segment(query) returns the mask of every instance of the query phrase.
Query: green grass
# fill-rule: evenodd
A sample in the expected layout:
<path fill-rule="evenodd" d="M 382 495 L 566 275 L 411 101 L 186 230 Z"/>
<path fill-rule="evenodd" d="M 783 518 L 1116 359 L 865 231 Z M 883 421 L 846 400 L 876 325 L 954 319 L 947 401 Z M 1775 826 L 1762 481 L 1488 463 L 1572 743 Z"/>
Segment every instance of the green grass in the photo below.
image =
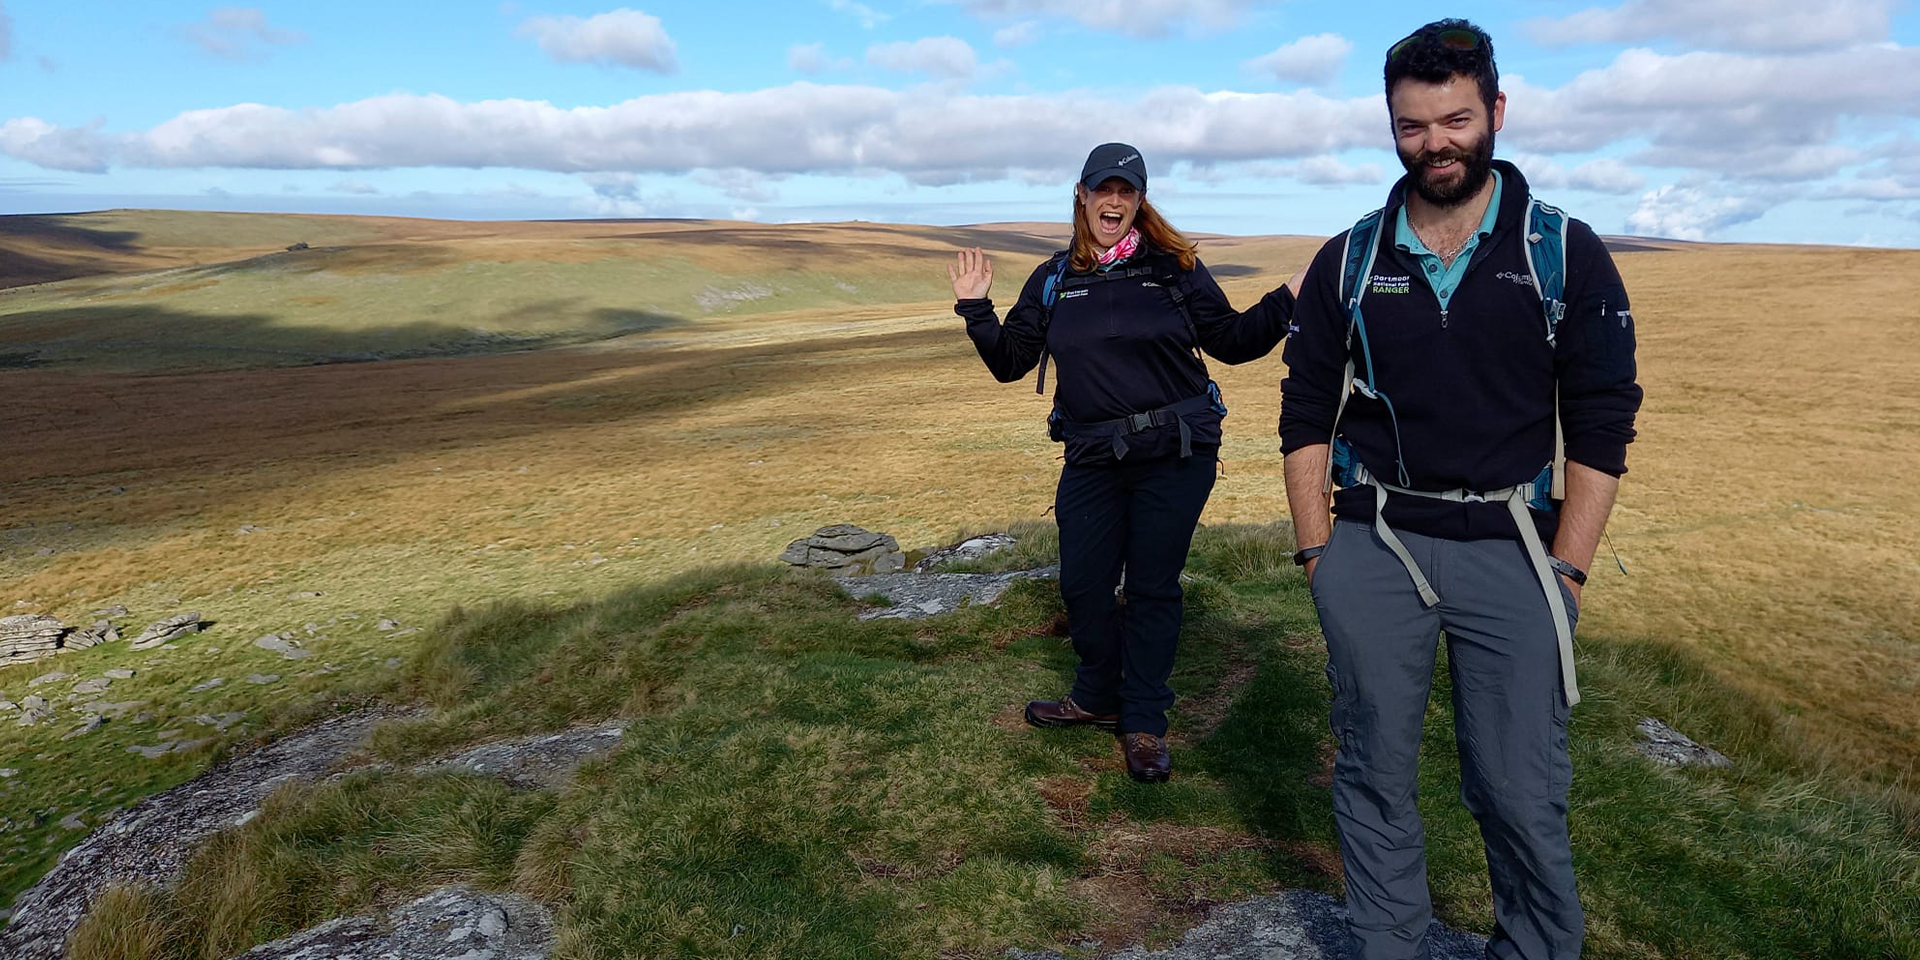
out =
<path fill-rule="evenodd" d="M 480 739 L 617 716 L 632 717 L 621 750 L 589 764 L 559 793 L 517 793 L 473 776 L 364 775 L 282 790 L 259 817 L 204 850 L 175 889 L 116 893 L 86 929 L 87 957 L 216 957 L 328 916 L 399 900 L 453 879 L 517 888 L 557 906 L 561 957 L 987 957 L 1008 947 L 1074 944 L 1093 934 L 1168 941 L 1207 904 L 1294 885 L 1338 892 L 1326 764 L 1324 653 L 1285 525 L 1203 528 L 1189 566 L 1188 617 L 1175 685 L 1185 696 L 1174 719 L 1174 780 L 1160 787 L 1131 783 L 1120 770 L 1111 738 L 1093 731 L 1031 731 L 1018 725 L 1018 704 L 1065 687 L 1073 656 L 1050 629 L 1061 608 L 1050 583 L 1021 583 L 1001 603 L 928 622 L 853 621 L 854 601 L 830 581 L 763 566 L 716 568 L 569 604 L 510 603 L 452 612 L 408 663 L 401 693 L 433 704 L 429 717 L 382 727 L 370 750 L 397 765 Z M 1920 955 L 1920 821 L 1882 796 L 1798 767 L 1793 755 L 1766 747 L 1784 719 L 1728 690 L 1674 647 L 1583 638 L 1583 704 L 1574 712 L 1572 829 L 1593 957 L 1906 957 Z M 1444 658 L 1437 670 L 1421 784 L 1437 913 L 1449 924 L 1486 931 L 1491 913 L 1477 829 L 1458 804 Z M 1732 771 L 1671 770 L 1635 753 L 1633 723 L 1652 713 L 1737 757 Z M 1136 929 L 1116 933 L 1088 898 L 1100 884 L 1117 884 L 1154 906 Z M 1028 536 L 1021 556 L 982 562 L 990 567 L 1050 560 L 1046 537 Z M 188 945 L 147 946 L 149 929 L 204 931 Z"/>

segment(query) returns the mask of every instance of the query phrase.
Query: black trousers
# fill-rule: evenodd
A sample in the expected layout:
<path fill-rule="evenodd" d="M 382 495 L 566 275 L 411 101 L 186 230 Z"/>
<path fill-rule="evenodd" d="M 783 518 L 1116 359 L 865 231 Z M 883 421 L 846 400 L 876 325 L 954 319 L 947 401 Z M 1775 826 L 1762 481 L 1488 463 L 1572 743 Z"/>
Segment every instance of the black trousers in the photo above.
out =
<path fill-rule="evenodd" d="M 1170 679 L 1182 620 L 1182 589 L 1179 580 L 1197 523 L 1216 479 L 1218 453 L 1207 449 L 1187 458 L 1172 457 L 1091 467 L 1068 465 L 1062 471 L 1054 508 L 1060 533 L 1061 587 L 1073 643 L 1080 660 L 1071 695 L 1085 710 L 1120 714 L 1119 731 L 1166 735 L 1166 711 L 1175 701 Z M 1124 568 L 1126 605 L 1123 611 L 1114 595 Z"/>

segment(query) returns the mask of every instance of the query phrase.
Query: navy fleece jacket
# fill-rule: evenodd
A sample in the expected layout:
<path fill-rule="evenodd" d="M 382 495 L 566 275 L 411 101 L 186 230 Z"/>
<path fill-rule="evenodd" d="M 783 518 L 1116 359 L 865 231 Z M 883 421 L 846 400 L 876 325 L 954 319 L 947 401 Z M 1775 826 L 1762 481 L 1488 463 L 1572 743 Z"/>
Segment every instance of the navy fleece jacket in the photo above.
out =
<path fill-rule="evenodd" d="M 1496 160 L 1505 183 L 1493 233 L 1477 249 L 1443 319 L 1437 297 L 1412 257 L 1395 247 L 1391 228 L 1379 231 L 1380 248 L 1361 304 L 1375 367 L 1374 386 L 1388 396 L 1398 417 L 1400 446 L 1413 488 L 1490 490 L 1533 480 L 1553 456 L 1556 386 L 1567 459 L 1615 476 L 1622 474 L 1642 391 L 1636 382 L 1634 325 L 1626 290 L 1605 247 L 1587 223 L 1569 219 L 1565 233 L 1568 309 L 1550 346 L 1525 249 L 1527 185 L 1516 167 Z M 1288 346 L 1279 429 L 1283 453 L 1330 441 L 1347 354 L 1347 314 L 1338 287 L 1347 238 L 1345 232 L 1324 244 L 1309 272 Z M 1402 496 L 1388 499 L 1387 520 L 1397 529 L 1452 539 L 1517 538 L 1504 504 L 1461 504 Z M 1340 431 L 1370 472 L 1390 480 L 1396 476 L 1394 432 L 1385 403 L 1355 393 L 1340 418 Z M 1373 490 L 1363 487 L 1336 492 L 1333 512 L 1344 519 L 1371 520 L 1374 508 Z M 1406 199 L 1404 178 L 1390 193 L 1383 223 L 1390 224 Z M 1550 543 L 1557 515 L 1535 513 L 1536 526 Z"/>
<path fill-rule="evenodd" d="M 1286 334 L 1294 309 L 1292 292 L 1281 286 L 1244 313 L 1235 311 L 1204 265 L 1197 260 L 1192 271 L 1181 271 L 1171 255 L 1149 250 L 1124 266 L 1150 263 L 1158 268 L 1148 273 L 1071 286 L 1056 299 L 1049 323 L 1041 294 L 1056 262 L 1052 258 L 1035 268 L 1002 324 L 989 298 L 960 300 L 955 307 L 984 362 L 999 382 L 1012 382 L 1032 371 L 1039 361 L 1043 337 L 1057 369 L 1054 404 L 1065 418 L 1080 424 L 1098 423 L 1162 408 L 1206 392 L 1209 379 L 1204 363 L 1191 352 L 1196 344 L 1207 354 L 1232 365 L 1267 356 Z M 1128 461 L 1178 454 L 1178 426 L 1167 424 L 1127 438 Z M 1217 449 L 1221 439 L 1220 417 L 1208 409 L 1185 416 L 1194 450 Z M 1087 437 L 1088 443 L 1069 442 L 1068 462 L 1090 466 L 1113 461 L 1107 442 Z M 1161 281 L 1168 276 L 1178 285 L 1190 313 L 1184 315 Z"/>

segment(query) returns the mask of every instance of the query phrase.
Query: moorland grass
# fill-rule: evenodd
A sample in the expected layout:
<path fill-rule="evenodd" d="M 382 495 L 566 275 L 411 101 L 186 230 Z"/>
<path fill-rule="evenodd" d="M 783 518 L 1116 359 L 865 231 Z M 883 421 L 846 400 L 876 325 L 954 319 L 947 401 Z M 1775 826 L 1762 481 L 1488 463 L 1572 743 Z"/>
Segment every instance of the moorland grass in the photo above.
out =
<path fill-rule="evenodd" d="M 825 578 L 764 567 L 712 568 L 570 605 L 505 604 L 457 612 L 435 630 L 407 668 L 406 687 L 435 705 L 428 719 L 388 723 L 373 739 L 372 753 L 396 767 L 477 739 L 623 715 L 631 719 L 620 751 L 590 763 L 559 793 L 514 793 L 479 777 L 386 772 L 282 790 L 257 818 L 202 851 L 174 889 L 115 894 L 85 927 L 74 957 L 215 957 L 318 919 L 400 899 L 453 879 L 518 889 L 558 907 L 561 957 L 989 957 L 1009 946 L 1164 943 L 1218 902 L 1295 885 L 1340 892 L 1328 790 L 1325 659 L 1285 525 L 1202 527 L 1191 558 L 1174 727 L 1175 779 L 1157 787 L 1127 780 L 1107 734 L 1026 729 L 1017 718 L 1022 700 L 1056 693 L 1071 678 L 1072 654 L 1054 632 L 1061 606 L 1050 584 L 1022 583 L 1002 603 L 923 622 L 854 621 L 855 602 Z M 1728 770 L 1665 769 L 1635 751 L 1633 724 L 1649 711 L 1672 717 L 1708 743 L 1760 741 L 1776 718 L 1673 648 L 1586 640 L 1582 703 L 1572 725 L 1574 846 L 1594 957 L 1905 957 L 1919 952 L 1920 825 L 1872 794 L 1800 776 L 1790 758 L 1756 750 Z M 1437 914 L 1458 927 L 1487 930 L 1490 904 L 1477 829 L 1459 804 L 1444 656 L 1437 670 L 1420 785 Z M 137 933 L 155 926 L 207 935 L 155 951 Z"/>

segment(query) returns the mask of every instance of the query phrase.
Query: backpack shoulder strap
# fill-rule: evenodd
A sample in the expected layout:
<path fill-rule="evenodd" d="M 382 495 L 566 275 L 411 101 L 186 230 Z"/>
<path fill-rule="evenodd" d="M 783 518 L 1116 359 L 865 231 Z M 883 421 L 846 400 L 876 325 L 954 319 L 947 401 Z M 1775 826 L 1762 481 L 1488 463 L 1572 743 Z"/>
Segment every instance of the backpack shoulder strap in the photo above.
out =
<path fill-rule="evenodd" d="M 1352 354 L 1353 343 L 1357 332 L 1367 364 L 1366 389 L 1372 393 L 1372 365 L 1360 305 L 1366 291 L 1378 250 L 1385 207 L 1361 217 L 1348 232 L 1339 281 L 1340 296 L 1348 319 L 1346 342 L 1347 357 L 1334 420 L 1330 432 L 1328 461 L 1323 479 L 1323 492 L 1331 492 L 1334 481 L 1335 461 L 1347 455 L 1339 435 L 1339 422 L 1356 383 L 1356 367 Z"/>
<path fill-rule="evenodd" d="M 1049 262 L 1052 268 L 1044 280 L 1041 300 L 1043 310 L 1040 331 L 1042 344 L 1036 388 L 1036 394 L 1044 395 L 1046 371 L 1050 355 L 1046 345 L 1046 335 L 1051 323 L 1053 308 L 1070 265 L 1070 250 L 1062 249 L 1054 254 Z"/>
<path fill-rule="evenodd" d="M 1563 211 L 1530 196 L 1528 202 L 1527 253 L 1530 273 L 1541 302 L 1547 342 L 1551 348 L 1557 345 L 1557 326 L 1564 318 L 1567 306 L 1564 299 L 1567 278 L 1565 237 L 1567 217 Z M 1565 499 L 1565 465 L 1564 432 L 1559 409 L 1558 388 L 1556 382 L 1555 403 L 1555 435 L 1552 460 L 1549 469 L 1549 497 L 1554 500 Z"/>
<path fill-rule="evenodd" d="M 1556 343 L 1557 327 L 1565 315 L 1566 257 L 1565 231 L 1567 218 L 1562 210 L 1529 196 L 1528 207 L 1528 229 L 1526 249 L 1531 274 L 1536 291 L 1541 300 L 1547 340 L 1550 345 Z"/>

